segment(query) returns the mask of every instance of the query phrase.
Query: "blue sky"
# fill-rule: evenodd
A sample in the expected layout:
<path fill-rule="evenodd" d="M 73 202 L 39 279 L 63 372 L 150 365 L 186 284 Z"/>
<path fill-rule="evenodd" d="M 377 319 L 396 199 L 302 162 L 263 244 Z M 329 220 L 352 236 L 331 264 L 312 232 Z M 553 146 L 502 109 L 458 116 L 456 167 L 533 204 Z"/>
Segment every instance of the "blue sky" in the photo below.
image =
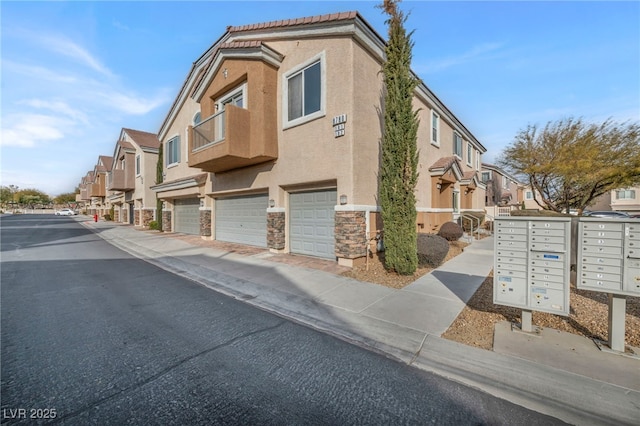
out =
<path fill-rule="evenodd" d="M 376 6 L 379 2 L 359 1 L 244 1 L 28 2 L 0 1 L 1 51 L 1 184 L 40 189 L 52 195 L 73 191 L 83 175 L 94 167 L 99 155 L 111 155 L 122 126 L 156 133 L 193 62 L 231 26 L 351 10 L 357 10 L 386 39 L 385 17 Z M 640 120 L 640 2 L 516 1 L 403 1 L 399 7 L 410 13 L 406 28 L 414 31 L 413 69 L 488 150 L 483 161 L 492 162 L 520 130 L 531 124 L 545 124 L 568 116 L 599 122 L 610 117 L 617 121 Z"/>

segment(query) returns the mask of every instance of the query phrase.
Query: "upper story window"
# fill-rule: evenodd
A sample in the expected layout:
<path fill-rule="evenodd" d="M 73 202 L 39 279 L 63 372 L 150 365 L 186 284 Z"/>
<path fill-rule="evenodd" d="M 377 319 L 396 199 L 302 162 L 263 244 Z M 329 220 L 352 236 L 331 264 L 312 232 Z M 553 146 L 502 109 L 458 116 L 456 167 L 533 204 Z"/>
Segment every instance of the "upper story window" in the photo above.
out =
<path fill-rule="evenodd" d="M 481 179 L 483 183 L 485 183 L 491 180 L 491 172 L 487 171 L 483 171 L 481 174 Z"/>
<path fill-rule="evenodd" d="M 439 120 L 440 116 L 434 111 L 432 111 L 431 118 L 431 143 L 437 146 L 439 146 Z"/>
<path fill-rule="evenodd" d="M 532 200 L 533 198 L 533 192 L 531 190 L 527 190 L 526 192 L 525 190 L 525 199 L 528 200 Z"/>
<path fill-rule="evenodd" d="M 200 123 L 201 121 L 201 114 L 202 113 L 198 112 L 194 115 L 193 120 L 193 124 L 194 126 Z"/>
<path fill-rule="evenodd" d="M 504 189 L 508 189 L 509 187 L 509 181 L 507 177 L 505 176 L 503 176 L 502 179 L 502 185 Z"/>
<path fill-rule="evenodd" d="M 476 170 L 480 170 L 480 163 L 481 165 L 480 156 L 481 156 L 480 151 L 476 150 Z"/>
<path fill-rule="evenodd" d="M 141 159 L 140 155 L 136 155 L 135 160 L 135 175 L 138 176 L 141 174 Z"/>
<path fill-rule="evenodd" d="M 621 200 L 632 200 L 636 198 L 635 195 L 635 190 L 625 189 L 627 190 L 617 190 L 615 191 L 616 195 L 616 199 Z"/>
<path fill-rule="evenodd" d="M 467 145 L 467 165 L 472 166 L 473 162 L 473 150 L 472 146 L 470 142 L 468 142 Z"/>
<path fill-rule="evenodd" d="M 283 115 L 285 122 L 285 127 L 297 125 L 324 115 L 325 82 L 324 57 L 323 53 L 284 76 L 285 80 L 284 89 L 284 99 L 283 106 L 286 110 Z"/>
<path fill-rule="evenodd" d="M 176 136 L 169 140 L 166 144 L 165 151 L 166 165 L 168 166 L 179 163 L 180 159 L 180 136 Z"/>
<path fill-rule="evenodd" d="M 462 158 L 462 137 L 456 132 L 454 132 L 453 145 L 453 153 L 460 158 Z"/>

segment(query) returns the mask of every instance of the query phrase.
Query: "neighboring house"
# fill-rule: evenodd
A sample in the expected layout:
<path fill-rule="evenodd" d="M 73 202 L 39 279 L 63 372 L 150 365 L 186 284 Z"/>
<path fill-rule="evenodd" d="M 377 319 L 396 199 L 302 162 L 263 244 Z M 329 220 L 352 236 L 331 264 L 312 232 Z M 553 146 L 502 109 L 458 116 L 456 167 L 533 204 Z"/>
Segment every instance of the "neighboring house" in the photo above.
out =
<path fill-rule="evenodd" d="M 636 214 L 640 214 L 640 187 L 632 187 L 628 188 L 624 188 L 611 191 L 597 198 L 588 206 L 587 210 L 594 211 L 622 211 L 633 215 Z"/>
<path fill-rule="evenodd" d="M 378 198 L 378 180 L 383 123 L 382 72 L 385 42 L 356 11 L 336 14 L 231 27 L 195 62 L 159 131 L 164 153 L 164 182 L 152 187 L 164 202 L 163 223 L 166 230 L 191 233 L 219 240 L 266 247 L 274 251 L 337 259 L 347 266 L 366 255 L 367 242 L 381 226 Z M 415 90 L 414 105 L 421 121 L 418 132 L 419 174 L 416 192 L 419 232 L 435 232 L 443 222 L 455 220 L 465 211 L 484 211 L 485 186 L 478 177 L 482 155 L 487 150 L 422 81 Z"/>
<path fill-rule="evenodd" d="M 482 163 L 481 181 L 486 185 L 486 197 L 485 204 L 487 207 L 498 206 L 520 205 L 525 199 L 526 186 L 518 181 L 515 177 L 511 175 L 499 167 L 491 164 Z M 532 208 L 539 208 L 533 199 L 533 193 L 529 192 L 530 199 L 526 200 L 530 202 Z"/>
<path fill-rule="evenodd" d="M 115 147 L 112 165 L 108 178 L 107 189 L 110 193 L 107 197 L 114 211 L 113 221 L 127 223 L 137 226 L 147 227 L 150 221 L 155 220 L 156 204 L 155 192 L 149 188 L 155 184 L 158 153 L 160 144 L 156 134 L 131 129 L 123 128 Z"/>
<path fill-rule="evenodd" d="M 530 185 L 521 185 L 519 188 L 519 194 L 518 199 L 521 200 L 521 203 L 524 209 L 533 210 L 542 210 L 542 207 L 535 201 L 534 196 L 534 191 Z M 539 193 L 537 193 L 536 199 L 542 202 L 542 199 Z"/>
<path fill-rule="evenodd" d="M 90 206 L 87 213 L 94 214 L 98 214 L 99 217 L 104 217 L 105 214 L 109 212 L 110 203 L 106 196 L 107 194 L 107 186 L 108 172 L 111 170 L 113 159 L 112 157 L 100 155 L 98 161 L 93 171 L 93 182 L 87 187 L 90 200 Z"/>
<path fill-rule="evenodd" d="M 93 214 L 91 211 L 91 186 L 94 181 L 94 171 L 89 171 L 81 180 L 79 187 L 79 194 L 76 194 L 76 200 L 82 208 L 82 212 L 88 214 Z"/>

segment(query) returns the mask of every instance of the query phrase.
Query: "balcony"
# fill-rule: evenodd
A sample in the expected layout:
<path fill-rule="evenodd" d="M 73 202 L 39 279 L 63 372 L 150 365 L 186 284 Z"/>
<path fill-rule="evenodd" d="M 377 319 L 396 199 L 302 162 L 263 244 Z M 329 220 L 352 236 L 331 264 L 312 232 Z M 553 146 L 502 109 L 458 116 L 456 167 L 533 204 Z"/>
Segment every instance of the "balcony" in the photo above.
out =
<path fill-rule="evenodd" d="M 190 147 L 189 166 L 199 168 L 207 172 L 222 172 L 275 160 L 277 156 L 277 139 L 275 131 L 268 131 L 273 125 L 265 122 L 265 117 L 258 114 L 253 114 L 248 110 L 227 104 L 225 110 L 215 114 L 194 127 L 190 128 L 189 135 Z"/>
<path fill-rule="evenodd" d="M 133 177 L 127 176 L 134 173 L 128 173 L 128 170 L 118 169 L 116 170 L 112 170 L 108 175 L 107 190 L 112 191 L 129 191 L 135 189 Z"/>
<path fill-rule="evenodd" d="M 104 197 L 105 195 L 105 188 L 102 182 L 97 182 L 99 183 L 95 183 L 88 185 L 89 197 Z"/>
<path fill-rule="evenodd" d="M 86 201 L 91 199 L 90 195 L 89 197 L 89 192 L 87 188 L 88 184 L 84 187 L 80 188 L 80 200 Z"/>

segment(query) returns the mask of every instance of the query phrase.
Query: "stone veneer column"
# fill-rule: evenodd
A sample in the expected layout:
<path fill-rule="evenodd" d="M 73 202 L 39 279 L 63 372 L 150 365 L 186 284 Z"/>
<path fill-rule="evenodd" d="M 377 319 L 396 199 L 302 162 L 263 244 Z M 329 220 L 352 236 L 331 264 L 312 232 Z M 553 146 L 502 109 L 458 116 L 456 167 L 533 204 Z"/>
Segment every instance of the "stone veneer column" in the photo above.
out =
<path fill-rule="evenodd" d="M 135 209 L 134 212 L 134 225 L 137 226 L 141 225 L 141 213 L 140 209 Z"/>
<path fill-rule="evenodd" d="M 143 209 L 142 212 L 142 226 L 147 227 L 149 227 L 149 223 L 154 220 L 154 217 L 155 209 Z"/>
<path fill-rule="evenodd" d="M 114 218 L 111 219 L 115 222 L 119 222 L 120 220 L 120 208 L 121 207 L 117 206 L 114 209 Z"/>
<path fill-rule="evenodd" d="M 212 213 L 210 209 L 200 209 L 200 236 L 205 237 L 209 237 L 212 235 L 211 230 L 211 215 Z"/>
<path fill-rule="evenodd" d="M 267 212 L 267 245 L 269 249 L 282 250 L 285 248 L 285 212 L 276 211 L 278 212 Z"/>
<path fill-rule="evenodd" d="M 172 211 L 170 210 L 163 210 L 162 213 L 162 226 L 163 232 L 172 232 L 172 226 L 171 228 L 172 218 Z"/>
<path fill-rule="evenodd" d="M 335 255 L 340 258 L 353 259 L 363 257 L 367 255 L 366 216 L 366 212 L 362 211 L 335 211 L 335 227 L 334 231 L 335 239 Z"/>

